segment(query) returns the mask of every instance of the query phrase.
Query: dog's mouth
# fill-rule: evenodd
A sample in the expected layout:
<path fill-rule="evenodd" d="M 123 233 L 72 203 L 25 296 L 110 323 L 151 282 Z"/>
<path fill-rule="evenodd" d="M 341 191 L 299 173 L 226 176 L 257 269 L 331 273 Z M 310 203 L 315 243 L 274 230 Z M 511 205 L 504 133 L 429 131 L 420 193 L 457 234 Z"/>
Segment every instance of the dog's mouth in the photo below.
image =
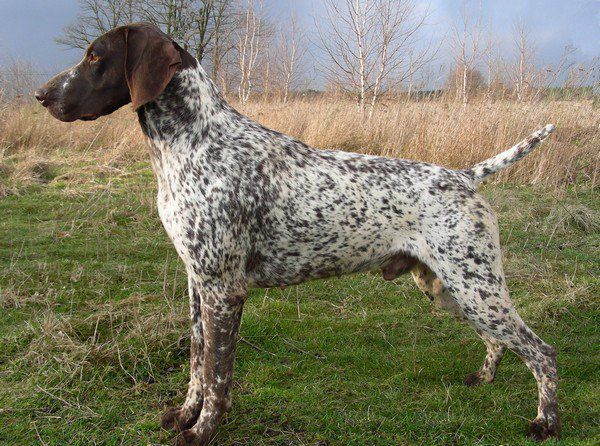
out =
<path fill-rule="evenodd" d="M 79 119 L 83 121 L 91 121 L 96 120 L 99 116 L 100 115 L 94 114 L 83 114 Z"/>
<path fill-rule="evenodd" d="M 70 111 L 66 111 L 64 107 L 56 106 L 48 106 L 47 108 L 54 117 L 61 121 L 66 122 L 72 122 L 77 120 L 88 121 L 92 121 L 97 119 L 101 114 L 96 114 L 88 113 L 80 115 L 76 113 Z"/>

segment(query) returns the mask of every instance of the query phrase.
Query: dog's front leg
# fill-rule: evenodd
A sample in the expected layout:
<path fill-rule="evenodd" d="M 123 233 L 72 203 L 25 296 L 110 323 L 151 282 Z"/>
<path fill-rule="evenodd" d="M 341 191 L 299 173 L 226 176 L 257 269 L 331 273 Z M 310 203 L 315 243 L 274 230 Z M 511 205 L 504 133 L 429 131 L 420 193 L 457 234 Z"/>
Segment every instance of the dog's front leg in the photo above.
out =
<path fill-rule="evenodd" d="M 203 401 L 203 360 L 204 340 L 202 323 L 201 302 L 200 290 L 198 284 L 193 280 L 191 273 L 188 277 L 188 282 L 190 306 L 191 330 L 190 363 L 190 380 L 188 386 L 188 390 L 185 402 L 180 408 L 175 407 L 167 410 L 163 416 L 161 422 L 163 428 L 168 429 L 173 429 L 177 431 L 188 429 L 194 425 L 202 409 Z"/>
<path fill-rule="evenodd" d="M 203 407 L 197 422 L 191 429 L 184 431 L 178 444 L 200 446 L 207 445 L 215 435 L 218 422 L 225 412 L 231 408 L 231 390 L 233 379 L 233 370 L 237 341 L 243 306 L 246 296 L 246 289 L 242 286 L 230 286 L 219 284 L 204 284 L 201 291 L 202 301 L 201 308 L 204 339 L 203 372 L 203 394 L 204 400 Z"/>

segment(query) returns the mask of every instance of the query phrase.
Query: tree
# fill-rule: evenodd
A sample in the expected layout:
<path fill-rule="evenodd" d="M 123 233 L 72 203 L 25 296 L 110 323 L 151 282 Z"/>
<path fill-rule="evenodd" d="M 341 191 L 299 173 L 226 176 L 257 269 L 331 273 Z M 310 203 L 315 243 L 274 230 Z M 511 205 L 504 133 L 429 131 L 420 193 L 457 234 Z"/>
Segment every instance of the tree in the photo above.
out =
<path fill-rule="evenodd" d="M 501 56 L 500 47 L 497 41 L 497 36 L 493 33 L 491 22 L 487 27 L 486 39 L 483 57 L 483 66 L 485 69 L 485 75 L 487 86 L 487 99 L 503 97 L 508 90 L 504 77 L 506 73 L 504 61 Z"/>
<path fill-rule="evenodd" d="M 531 41 L 529 32 L 525 26 L 524 22 L 520 21 L 514 25 L 515 37 L 515 45 L 517 53 L 517 60 L 515 69 L 513 75 L 513 82 L 515 87 L 515 91 L 518 101 L 524 101 L 528 95 L 529 91 L 534 85 L 535 80 L 534 63 L 534 54 L 535 50 L 534 45 Z"/>
<path fill-rule="evenodd" d="M 212 45 L 212 78 L 216 83 L 221 77 L 221 69 L 224 62 L 229 53 L 236 46 L 233 42 L 232 36 L 234 20 L 231 12 L 233 8 L 233 4 L 232 0 L 214 0 L 212 16 L 213 22 Z"/>
<path fill-rule="evenodd" d="M 5 99 L 31 99 L 33 90 L 38 87 L 43 76 L 38 73 L 30 62 L 22 60 L 9 58 L 1 67 L 0 74 L 0 103 Z"/>
<path fill-rule="evenodd" d="M 365 111 L 370 96 L 370 114 L 382 91 L 392 83 L 400 84 L 432 59 L 434 52 L 430 45 L 418 49 L 419 33 L 429 13 L 418 14 L 413 0 L 325 0 L 326 16 L 323 27 L 317 24 L 320 45 L 326 55 L 323 70 L 329 84 L 342 86 L 346 90 L 356 95 L 359 110 Z M 407 57 L 412 53 L 412 58 Z"/>
<path fill-rule="evenodd" d="M 224 13 L 225 7 L 229 2 L 213 0 L 148 0 L 140 1 L 139 14 L 142 19 L 158 26 L 181 45 L 185 49 L 195 55 L 198 60 L 202 61 L 213 39 L 215 24 L 215 13 Z"/>
<path fill-rule="evenodd" d="M 73 48 L 85 49 L 93 40 L 113 28 L 119 26 L 139 20 L 138 9 L 140 0 L 79 0 L 80 10 L 79 14 L 75 22 L 67 26 L 63 30 L 63 35 L 55 39 L 57 43 Z"/>
<path fill-rule="evenodd" d="M 446 81 L 445 87 L 447 91 L 453 92 L 462 98 L 466 94 L 469 99 L 475 94 L 486 89 L 487 83 L 483 74 L 476 68 L 469 68 L 465 71 L 464 66 L 454 66 L 451 70 Z M 465 85 L 467 89 L 465 92 Z"/>
<path fill-rule="evenodd" d="M 283 25 L 281 29 L 279 46 L 277 56 L 277 69 L 281 84 L 282 96 L 282 102 L 287 103 L 292 86 L 302 77 L 301 63 L 307 51 L 306 41 L 304 33 L 299 29 L 296 15 L 292 14 L 288 22 Z"/>
<path fill-rule="evenodd" d="M 238 94 L 239 100 L 243 103 L 247 103 L 254 85 L 254 77 L 257 61 L 261 52 L 261 46 L 269 47 L 264 42 L 266 36 L 265 27 L 265 21 L 262 16 L 263 4 L 262 0 L 246 0 L 244 7 L 239 16 L 239 23 L 236 30 L 237 46 L 237 56 L 239 73 Z"/>
<path fill-rule="evenodd" d="M 232 21 L 228 18 L 234 14 L 233 0 L 80 0 L 80 12 L 76 21 L 65 28 L 62 36 L 55 40 L 59 43 L 74 48 L 85 48 L 96 38 L 115 27 L 137 21 L 146 21 L 156 25 L 194 55 L 201 62 L 207 54 L 216 56 L 213 60 L 218 66 L 221 59 L 221 47 L 224 25 Z"/>
<path fill-rule="evenodd" d="M 572 59 L 577 49 L 570 45 L 566 46 L 559 60 L 556 64 L 543 67 L 539 67 L 536 62 L 536 46 L 524 22 L 519 20 L 514 26 L 515 37 L 514 39 L 516 58 L 513 66 L 509 66 L 508 70 L 511 82 L 514 88 L 514 93 L 518 101 L 531 100 L 536 100 L 543 94 L 546 89 L 555 87 L 560 80 L 566 77 L 568 79 L 574 72 L 575 61 Z"/>
<path fill-rule="evenodd" d="M 196 7 L 204 7 L 204 1 L 186 0 L 148 0 L 144 1 L 140 1 L 139 10 L 139 14 L 142 20 L 155 24 L 180 44 L 185 50 L 191 50 L 191 43 L 193 38 L 194 28 L 194 19 L 196 15 Z"/>
<path fill-rule="evenodd" d="M 470 98 L 470 94 L 473 90 L 469 83 L 477 78 L 473 75 L 476 71 L 476 65 L 479 61 L 483 53 L 481 44 L 483 30 L 480 11 L 473 21 L 466 11 L 466 0 L 463 4 L 463 8 L 458 22 L 454 24 L 452 34 L 451 45 L 454 56 L 454 71 L 450 77 L 460 81 L 452 83 L 456 89 L 456 95 L 462 99 L 463 105 L 467 104 Z"/>

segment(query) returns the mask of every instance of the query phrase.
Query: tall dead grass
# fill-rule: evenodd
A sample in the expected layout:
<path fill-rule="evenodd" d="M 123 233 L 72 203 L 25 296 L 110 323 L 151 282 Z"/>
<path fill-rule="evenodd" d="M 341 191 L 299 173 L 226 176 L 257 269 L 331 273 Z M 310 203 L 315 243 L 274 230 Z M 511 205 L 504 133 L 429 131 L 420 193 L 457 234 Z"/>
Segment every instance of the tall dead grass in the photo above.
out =
<path fill-rule="evenodd" d="M 241 111 L 269 127 L 294 136 L 313 146 L 420 160 L 457 168 L 468 167 L 507 148 L 547 123 L 556 124 L 557 130 L 544 146 L 516 166 L 498 175 L 493 181 L 540 185 L 560 190 L 576 182 L 596 187 L 600 179 L 600 114 L 590 101 L 551 101 L 534 103 L 496 102 L 476 102 L 464 107 L 460 104 L 446 101 L 420 102 L 389 102 L 381 104 L 370 120 L 365 120 L 352 102 L 345 100 L 312 99 L 294 101 L 288 104 L 257 102 L 237 106 Z M 56 180 L 87 181 L 96 174 L 115 175 L 126 173 L 132 164 L 146 160 L 148 156 L 134 115 L 128 107 L 114 114 L 91 123 L 60 123 L 39 106 L 4 104 L 0 109 L 0 182 L 6 195 L 23 184 Z"/>
<path fill-rule="evenodd" d="M 352 103 L 316 102 L 296 102 L 286 106 L 276 105 L 250 104 L 242 110 L 270 127 L 295 136 L 317 147 L 332 148 L 426 161 L 454 168 L 468 167 L 507 149 L 547 123 L 556 124 L 557 131 L 542 148 L 514 167 L 497 176 L 494 181 L 527 184 L 538 184 L 555 188 L 562 188 L 577 181 L 598 185 L 600 169 L 600 111 L 594 109 L 591 102 L 564 102 L 555 101 L 527 104 L 508 102 L 482 102 L 469 104 L 466 108 L 454 102 L 434 102 L 390 103 L 381 105 L 370 121 L 364 121 Z"/>

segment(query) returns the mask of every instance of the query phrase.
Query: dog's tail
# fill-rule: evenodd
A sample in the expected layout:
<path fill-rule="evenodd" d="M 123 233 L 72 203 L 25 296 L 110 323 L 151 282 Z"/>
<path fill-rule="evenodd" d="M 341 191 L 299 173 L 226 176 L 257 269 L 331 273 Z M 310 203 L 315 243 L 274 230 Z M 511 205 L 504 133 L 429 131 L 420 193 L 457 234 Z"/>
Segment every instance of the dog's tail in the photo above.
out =
<path fill-rule="evenodd" d="M 511 148 L 468 169 L 464 170 L 473 180 L 476 184 L 481 182 L 489 176 L 515 163 L 527 155 L 534 149 L 546 138 L 553 132 L 555 128 L 553 124 L 548 124 L 542 129 L 532 134 L 527 138 Z"/>

